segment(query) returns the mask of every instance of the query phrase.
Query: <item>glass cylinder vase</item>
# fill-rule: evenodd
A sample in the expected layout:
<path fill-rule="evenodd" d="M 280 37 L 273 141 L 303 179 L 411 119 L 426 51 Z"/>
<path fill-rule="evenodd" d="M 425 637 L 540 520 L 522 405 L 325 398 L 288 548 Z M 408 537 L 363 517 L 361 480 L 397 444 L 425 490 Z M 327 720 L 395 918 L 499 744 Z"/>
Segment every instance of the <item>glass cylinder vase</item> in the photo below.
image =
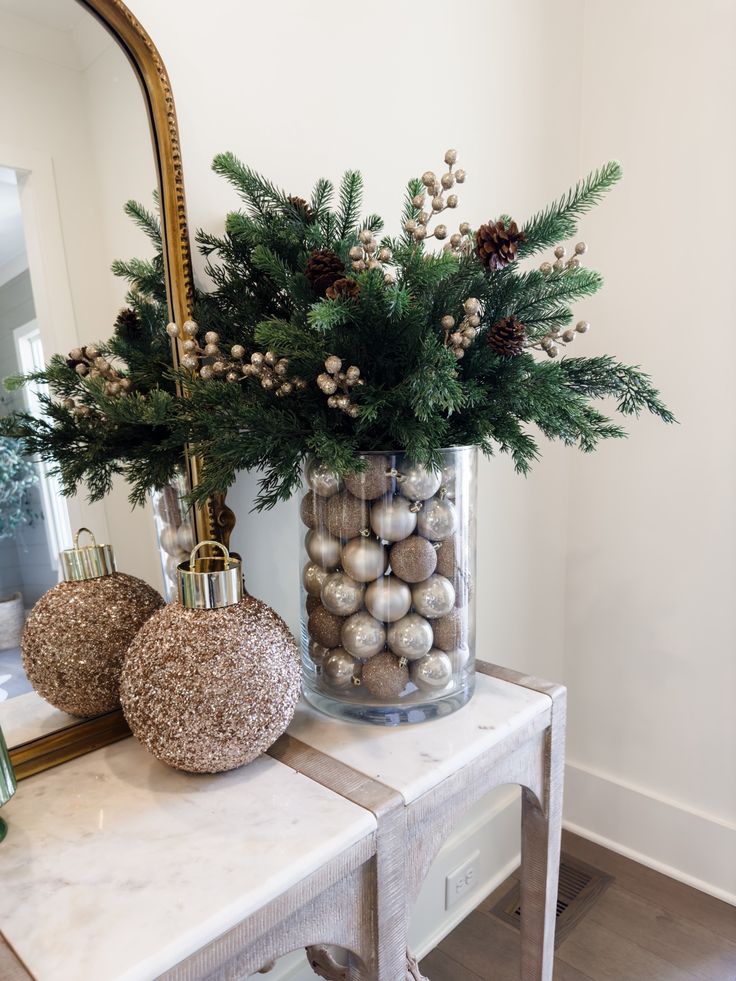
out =
<path fill-rule="evenodd" d="M 302 652 L 304 695 L 313 706 L 328 714 L 347 719 L 387 725 L 422 722 L 457 710 L 471 698 L 474 689 L 476 448 L 458 447 L 442 450 L 442 466 L 435 471 L 413 463 L 401 452 L 365 452 L 366 469 L 340 480 L 317 458 L 306 460 L 300 506 L 302 529 Z"/>
<path fill-rule="evenodd" d="M 151 496 L 156 533 L 159 544 L 163 584 L 163 594 L 167 604 L 177 597 L 177 566 L 187 559 L 196 543 L 196 534 L 194 522 L 194 513 L 185 500 L 188 491 L 185 476 L 180 471 L 171 483 L 158 490 L 152 491 Z"/>

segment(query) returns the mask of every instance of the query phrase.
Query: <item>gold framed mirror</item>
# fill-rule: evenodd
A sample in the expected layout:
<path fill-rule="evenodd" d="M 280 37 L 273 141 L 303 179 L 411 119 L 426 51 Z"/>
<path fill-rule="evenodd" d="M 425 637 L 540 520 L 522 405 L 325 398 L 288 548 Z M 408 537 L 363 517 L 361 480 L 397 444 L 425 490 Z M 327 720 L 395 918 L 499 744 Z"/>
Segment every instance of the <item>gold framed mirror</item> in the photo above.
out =
<path fill-rule="evenodd" d="M 177 120 L 170 81 L 157 49 L 140 23 L 121 0 L 0 0 L 4 131 L 0 145 L 0 376 L 34 369 L 52 354 L 107 337 L 126 290 L 110 273 L 111 262 L 143 249 L 122 208 L 131 199 L 149 204 L 151 193 L 157 190 L 168 318 L 180 324 L 191 317 L 194 291 Z M 55 580 L 54 558 L 77 526 L 90 525 L 117 549 L 118 567 L 161 589 L 158 545 L 151 513 L 129 512 L 124 487 L 116 488 L 102 504 L 88 505 L 81 496 L 62 503 L 52 479 L 41 474 L 36 498 L 38 518 L 22 549 L 26 566 L 30 554 L 44 558 L 44 573 L 32 572 L 18 591 L 26 611 Z M 74 718 L 51 708 L 32 692 L 12 696 L 13 670 L 0 642 L 0 720 L 19 779 L 129 735 L 120 710 L 90 719 Z M 217 513 L 209 506 L 194 514 L 197 540 L 217 537 Z M 196 462 L 182 450 L 186 485 L 197 481 Z M 0 553 L 0 598 L 9 590 L 1 571 L 9 566 Z M 9 406 L 31 411 L 27 393 L 13 393 L 27 403 Z M 172 345 L 172 367 L 178 367 L 180 352 L 176 341 Z M 15 348 L 15 365 L 2 354 Z"/>

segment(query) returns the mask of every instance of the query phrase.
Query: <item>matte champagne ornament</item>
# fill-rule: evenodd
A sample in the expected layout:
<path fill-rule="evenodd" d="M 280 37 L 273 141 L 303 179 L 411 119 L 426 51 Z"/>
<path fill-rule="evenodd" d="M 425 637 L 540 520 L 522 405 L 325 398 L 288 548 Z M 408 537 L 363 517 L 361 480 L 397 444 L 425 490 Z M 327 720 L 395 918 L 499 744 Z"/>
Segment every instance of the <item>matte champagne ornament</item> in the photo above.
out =
<path fill-rule="evenodd" d="M 371 582 L 384 574 L 388 565 L 388 556 L 386 548 L 374 538 L 357 537 L 349 541 L 342 549 L 341 557 L 343 569 L 350 577 L 359 582 Z"/>
<path fill-rule="evenodd" d="M 417 515 L 411 504 L 406 498 L 399 496 L 394 497 L 388 496 L 374 503 L 371 508 L 370 518 L 371 528 L 379 538 L 391 542 L 398 542 L 410 536 L 417 525 Z"/>
<path fill-rule="evenodd" d="M 412 600 L 412 594 L 407 584 L 394 576 L 385 576 L 369 584 L 365 596 L 365 605 L 369 612 L 378 620 L 389 623 L 399 620 L 409 611 Z"/>
<path fill-rule="evenodd" d="M 320 529 L 313 529 L 308 531 L 305 537 L 305 547 L 310 559 L 318 565 L 328 570 L 333 570 L 340 564 L 341 544 L 339 539 L 332 536 Z"/>

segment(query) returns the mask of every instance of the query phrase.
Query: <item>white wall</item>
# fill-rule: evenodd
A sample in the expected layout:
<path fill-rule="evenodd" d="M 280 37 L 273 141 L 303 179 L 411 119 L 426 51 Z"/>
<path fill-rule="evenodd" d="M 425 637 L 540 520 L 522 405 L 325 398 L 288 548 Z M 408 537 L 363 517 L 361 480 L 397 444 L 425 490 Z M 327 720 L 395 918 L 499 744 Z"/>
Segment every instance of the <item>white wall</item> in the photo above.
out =
<path fill-rule="evenodd" d="M 622 160 L 625 179 L 610 202 L 585 221 L 591 260 L 605 272 L 606 289 L 589 305 L 593 329 L 584 342 L 590 352 L 612 351 L 629 363 L 641 363 L 651 372 L 681 423 L 668 429 L 650 418 L 631 424 L 631 439 L 605 447 L 592 458 L 572 458 L 565 622 L 565 678 L 570 690 L 569 760 L 576 768 L 569 785 L 568 817 L 601 835 L 736 897 L 736 656 L 736 510 L 735 280 L 736 250 L 732 229 L 736 203 L 733 175 L 736 170 L 736 5 L 719 1 L 684 2 L 620 0 L 614 16 L 598 2 L 585 3 L 580 165 L 586 169 L 608 155 Z M 690 234 L 694 224 L 703 230 L 703 249 Z"/>

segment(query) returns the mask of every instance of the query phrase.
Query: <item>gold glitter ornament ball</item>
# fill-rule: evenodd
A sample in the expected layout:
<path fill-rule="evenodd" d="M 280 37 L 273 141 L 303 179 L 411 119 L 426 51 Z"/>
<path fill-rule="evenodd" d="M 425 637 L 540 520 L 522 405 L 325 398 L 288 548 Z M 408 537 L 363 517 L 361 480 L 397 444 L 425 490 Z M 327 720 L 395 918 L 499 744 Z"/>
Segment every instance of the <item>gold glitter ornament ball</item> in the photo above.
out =
<path fill-rule="evenodd" d="M 291 721 L 300 695 L 300 663 L 296 644 L 282 619 L 267 605 L 247 594 L 236 604 L 217 609 L 186 609 L 177 601 L 157 613 L 138 634 L 128 652 L 121 681 L 121 700 L 125 717 L 134 735 L 157 759 L 173 767 L 190 772 L 216 773 L 245 765 L 267 749 L 283 733 Z"/>
<path fill-rule="evenodd" d="M 123 660 L 129 645 L 139 630 L 165 602 L 150 585 L 135 577 L 118 572 L 87 580 L 61 582 L 41 597 L 32 610 L 26 622 L 21 642 L 22 661 L 25 672 L 36 692 L 57 709 L 79 717 L 95 716 L 116 709 L 119 705 L 119 683 Z"/>
<path fill-rule="evenodd" d="M 379 699 L 386 700 L 396 699 L 401 695 L 409 680 L 409 670 L 405 663 L 389 653 L 377 654 L 363 665 L 362 678 L 362 683 L 370 694 Z"/>

